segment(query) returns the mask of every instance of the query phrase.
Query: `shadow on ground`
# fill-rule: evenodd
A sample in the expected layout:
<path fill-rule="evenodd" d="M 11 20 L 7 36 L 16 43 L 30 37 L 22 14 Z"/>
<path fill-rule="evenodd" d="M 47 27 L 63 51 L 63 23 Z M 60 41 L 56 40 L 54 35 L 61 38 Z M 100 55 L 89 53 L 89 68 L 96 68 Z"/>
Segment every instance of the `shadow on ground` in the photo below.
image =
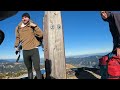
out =
<path fill-rule="evenodd" d="M 80 68 L 71 68 L 67 70 L 67 76 L 68 78 L 67 79 L 101 79 L 99 78 L 100 76 L 100 70 L 96 68 L 93 68 L 84 67 Z M 56 79 L 52 77 L 46 78 L 45 78 L 43 74 L 42 75 L 42 79 L 54 79 Z M 19 78 L 22 79 L 28 79 L 28 77 L 22 77 L 24 78 Z M 69 77 L 76 77 L 74 78 L 69 78 Z M 37 79 L 35 76 L 34 79 Z"/>
<path fill-rule="evenodd" d="M 23 78 L 19 78 L 22 79 L 28 79 L 28 77 L 21 77 Z M 33 79 L 37 79 L 37 77 L 35 75 Z M 43 73 L 42 75 L 42 79 L 44 79 Z"/>
<path fill-rule="evenodd" d="M 100 75 L 99 70 L 100 69 L 94 68 L 83 67 L 81 68 L 73 68 L 70 70 L 74 71 L 75 75 L 77 78 L 78 79 L 100 79 L 96 76 L 99 75 Z M 90 73 L 91 72 L 93 73 Z"/>

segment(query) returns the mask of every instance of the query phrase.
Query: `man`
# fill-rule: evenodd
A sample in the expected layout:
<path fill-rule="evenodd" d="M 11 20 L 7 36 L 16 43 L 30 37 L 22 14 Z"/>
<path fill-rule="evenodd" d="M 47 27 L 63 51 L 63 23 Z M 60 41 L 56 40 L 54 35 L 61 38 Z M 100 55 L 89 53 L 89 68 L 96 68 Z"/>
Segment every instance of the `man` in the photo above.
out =
<path fill-rule="evenodd" d="M 109 11 L 102 11 L 100 12 L 103 20 L 108 22 L 109 24 L 110 31 L 112 35 L 113 39 L 113 48 L 112 52 L 115 54 L 119 57 L 120 57 L 120 13 L 111 12 Z"/>
<path fill-rule="evenodd" d="M 17 51 L 20 43 L 22 45 L 23 55 L 24 62 L 27 68 L 28 72 L 28 79 L 33 79 L 32 65 L 32 63 L 36 72 L 36 75 L 37 79 L 41 79 L 42 77 L 40 70 L 40 58 L 39 54 L 38 47 L 41 43 L 37 40 L 35 36 L 40 37 L 38 38 L 42 38 L 43 37 L 43 33 L 41 29 L 34 23 L 30 20 L 30 15 L 28 13 L 24 13 L 22 16 L 22 20 L 18 25 L 16 28 L 15 32 L 16 34 L 16 39 L 15 44 L 14 46 Z"/>

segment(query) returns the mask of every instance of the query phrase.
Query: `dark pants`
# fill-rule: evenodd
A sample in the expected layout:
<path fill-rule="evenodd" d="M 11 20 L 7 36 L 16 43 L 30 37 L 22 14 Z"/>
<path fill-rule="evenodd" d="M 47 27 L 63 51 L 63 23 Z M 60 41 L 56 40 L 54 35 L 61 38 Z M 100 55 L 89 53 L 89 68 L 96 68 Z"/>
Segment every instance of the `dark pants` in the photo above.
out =
<path fill-rule="evenodd" d="M 107 79 L 108 76 L 107 71 L 107 65 L 100 65 L 100 73 L 101 79 Z"/>
<path fill-rule="evenodd" d="M 32 65 L 32 63 L 36 72 L 37 79 L 41 79 L 40 65 L 40 58 L 38 48 L 34 48 L 36 49 L 28 50 L 23 50 L 23 54 L 24 62 L 27 68 L 28 72 L 28 77 L 29 79 L 33 79 Z"/>
<path fill-rule="evenodd" d="M 113 48 L 112 53 L 116 55 L 118 53 L 116 52 L 117 44 L 115 43 L 113 43 Z"/>

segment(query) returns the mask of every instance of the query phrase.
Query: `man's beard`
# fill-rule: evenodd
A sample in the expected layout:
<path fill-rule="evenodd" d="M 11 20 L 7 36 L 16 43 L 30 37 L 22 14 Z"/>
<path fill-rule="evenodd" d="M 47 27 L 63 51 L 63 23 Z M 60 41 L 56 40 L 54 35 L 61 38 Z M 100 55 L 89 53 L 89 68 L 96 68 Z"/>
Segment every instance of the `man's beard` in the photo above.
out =
<path fill-rule="evenodd" d="M 26 25 L 30 22 L 28 21 L 26 22 L 26 24 L 23 20 L 23 24 Z"/>

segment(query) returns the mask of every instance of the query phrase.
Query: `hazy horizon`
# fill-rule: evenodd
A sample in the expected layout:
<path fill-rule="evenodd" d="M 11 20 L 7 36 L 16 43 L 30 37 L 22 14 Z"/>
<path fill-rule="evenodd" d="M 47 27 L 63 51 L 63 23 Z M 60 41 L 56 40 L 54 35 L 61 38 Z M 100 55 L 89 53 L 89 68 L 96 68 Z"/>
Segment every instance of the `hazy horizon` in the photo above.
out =
<path fill-rule="evenodd" d="M 99 53 L 95 53 L 87 54 L 83 54 L 75 55 L 65 56 L 65 58 L 69 57 L 80 56 L 84 56 L 87 55 L 85 56 L 89 55 L 87 56 L 96 55 L 103 55 L 107 53 L 110 53 L 108 52 L 101 52 Z M 18 58 L 0 58 L 0 61 L 2 59 L 7 60 L 11 59 L 9 60 L 13 59 L 14 60 Z M 20 61 L 24 59 L 22 58 L 20 58 Z M 39 58 L 42 59 L 44 59 L 44 57 Z"/>

